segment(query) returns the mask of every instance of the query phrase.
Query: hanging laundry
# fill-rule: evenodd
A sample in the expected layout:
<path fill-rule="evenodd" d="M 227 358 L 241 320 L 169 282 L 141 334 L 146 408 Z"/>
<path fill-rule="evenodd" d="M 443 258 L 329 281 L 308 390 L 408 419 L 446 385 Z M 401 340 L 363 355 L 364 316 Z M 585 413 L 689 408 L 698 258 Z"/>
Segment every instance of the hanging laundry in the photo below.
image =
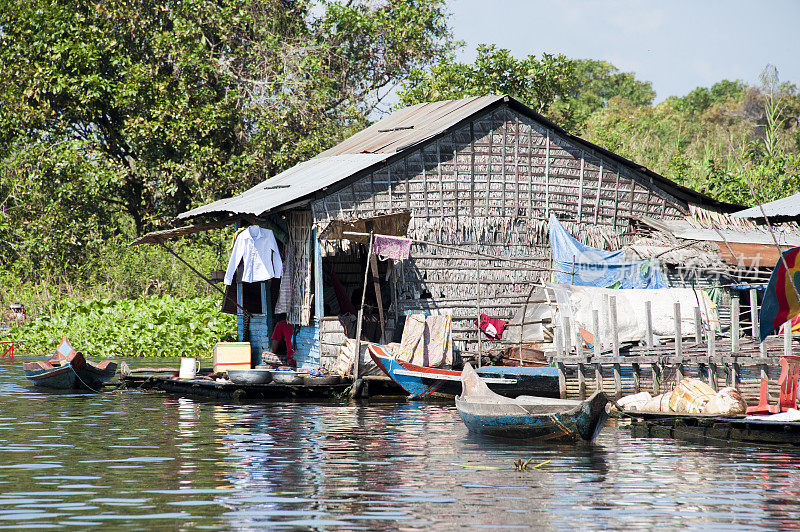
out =
<path fill-rule="evenodd" d="M 410 254 L 410 249 L 412 241 L 408 238 L 382 235 L 375 235 L 373 243 L 373 252 L 382 258 L 400 260 L 407 259 Z"/>
<path fill-rule="evenodd" d="M 252 283 L 266 280 L 277 277 L 283 277 L 283 265 L 274 235 L 271 230 L 262 228 L 256 225 L 252 225 L 240 233 L 236 238 L 224 279 L 224 284 L 230 285 L 240 261 L 243 265 L 242 282 Z"/>
<path fill-rule="evenodd" d="M 453 359 L 452 332 L 452 315 L 448 313 L 432 315 L 416 313 L 407 315 L 399 349 L 396 354 L 396 359 L 406 361 L 416 365 L 432 367 L 448 366 L 452 365 Z"/>
<path fill-rule="evenodd" d="M 292 272 L 294 260 L 294 249 L 292 245 L 285 246 L 286 256 L 285 265 L 279 288 L 279 293 L 273 313 L 277 314 L 287 314 L 290 312 L 293 300 L 292 281 Z"/>
<path fill-rule="evenodd" d="M 504 330 L 507 324 L 507 321 L 491 317 L 485 314 L 481 314 L 479 319 L 474 322 L 484 334 L 493 339 L 501 339 Z"/>

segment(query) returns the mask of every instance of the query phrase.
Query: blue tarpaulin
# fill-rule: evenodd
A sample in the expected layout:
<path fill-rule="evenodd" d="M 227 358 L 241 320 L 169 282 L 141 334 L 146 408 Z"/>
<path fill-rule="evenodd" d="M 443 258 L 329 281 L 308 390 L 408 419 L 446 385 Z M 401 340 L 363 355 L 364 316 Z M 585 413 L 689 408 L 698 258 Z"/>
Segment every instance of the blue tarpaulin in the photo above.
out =
<path fill-rule="evenodd" d="M 622 250 L 606 251 L 582 244 L 569 234 L 553 214 L 551 214 L 549 226 L 550 238 L 553 260 L 554 280 L 560 283 L 581 286 L 592 286 L 606 288 L 638 288 L 655 289 L 668 287 L 661 274 L 658 261 L 654 259 L 635 261 L 625 261 Z"/>

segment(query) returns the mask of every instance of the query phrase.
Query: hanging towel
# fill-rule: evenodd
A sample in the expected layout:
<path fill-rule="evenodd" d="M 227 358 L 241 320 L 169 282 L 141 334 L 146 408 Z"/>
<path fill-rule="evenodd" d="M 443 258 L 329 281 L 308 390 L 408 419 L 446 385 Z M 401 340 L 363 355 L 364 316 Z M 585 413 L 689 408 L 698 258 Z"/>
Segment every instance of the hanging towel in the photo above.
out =
<path fill-rule="evenodd" d="M 483 333 L 490 338 L 500 340 L 507 323 L 507 321 L 491 317 L 485 314 L 481 314 L 479 318 L 475 323 Z"/>
<path fill-rule="evenodd" d="M 412 241 L 408 238 L 382 235 L 374 235 L 373 252 L 382 258 L 400 260 L 407 259 L 410 253 L 410 249 Z"/>
<path fill-rule="evenodd" d="M 256 225 L 252 225 L 237 235 L 224 279 L 224 285 L 230 285 L 237 268 L 241 262 L 244 267 L 241 282 L 253 283 L 283 276 L 283 265 L 273 232 Z"/>

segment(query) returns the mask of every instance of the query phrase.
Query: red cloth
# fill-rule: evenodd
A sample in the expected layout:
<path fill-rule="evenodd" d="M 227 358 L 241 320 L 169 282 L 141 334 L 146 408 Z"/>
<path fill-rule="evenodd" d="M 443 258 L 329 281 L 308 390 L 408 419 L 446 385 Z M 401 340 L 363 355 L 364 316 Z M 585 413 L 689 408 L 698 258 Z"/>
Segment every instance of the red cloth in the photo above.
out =
<path fill-rule="evenodd" d="M 485 314 L 481 314 L 479 318 L 475 323 L 484 334 L 493 339 L 501 339 L 502 335 L 507 323 L 507 321 L 491 317 Z"/>
<path fill-rule="evenodd" d="M 291 366 L 294 365 L 292 340 L 293 336 L 293 326 L 284 320 L 282 320 L 276 324 L 271 339 L 274 340 L 284 340 L 286 345 L 287 358 Z"/>

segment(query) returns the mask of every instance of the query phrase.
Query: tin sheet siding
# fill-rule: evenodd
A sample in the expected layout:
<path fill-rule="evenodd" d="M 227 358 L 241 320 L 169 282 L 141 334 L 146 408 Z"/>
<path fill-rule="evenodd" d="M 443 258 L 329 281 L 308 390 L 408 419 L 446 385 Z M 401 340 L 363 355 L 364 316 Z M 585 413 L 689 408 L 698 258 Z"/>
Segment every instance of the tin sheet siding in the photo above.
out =
<path fill-rule="evenodd" d="M 460 247 L 461 252 L 418 243 L 412 246 L 412 259 L 396 264 L 400 312 L 421 309 L 452 309 L 453 317 L 454 346 L 463 352 L 476 348 L 477 330 L 474 324 L 479 285 L 481 311 L 507 320 L 526 296 L 527 282 L 538 279 L 549 265 L 550 255 L 547 220 L 552 211 L 581 242 L 607 249 L 620 247 L 629 240 L 630 217 L 644 215 L 668 219 L 682 217 L 683 206 L 667 194 L 650 186 L 645 176 L 568 139 L 504 104 L 426 143 L 342 189 L 322 197 L 312 204 L 315 225 L 323 229 L 331 219 L 351 219 L 402 210 L 412 211 L 409 237 Z M 474 251 L 523 260 L 530 266 L 516 263 L 475 259 Z"/>
<path fill-rule="evenodd" d="M 249 328 L 250 332 L 251 360 L 252 365 L 256 365 L 260 363 L 261 353 L 270 348 L 270 325 L 268 315 L 262 314 L 251 314 Z M 237 316 L 237 335 L 238 341 L 244 341 L 243 315 L 240 312 Z"/>
<path fill-rule="evenodd" d="M 314 369 L 320 366 L 320 354 L 319 331 L 318 320 L 314 319 L 314 326 L 300 326 L 295 336 L 295 350 L 294 357 L 298 368 L 307 369 Z"/>

